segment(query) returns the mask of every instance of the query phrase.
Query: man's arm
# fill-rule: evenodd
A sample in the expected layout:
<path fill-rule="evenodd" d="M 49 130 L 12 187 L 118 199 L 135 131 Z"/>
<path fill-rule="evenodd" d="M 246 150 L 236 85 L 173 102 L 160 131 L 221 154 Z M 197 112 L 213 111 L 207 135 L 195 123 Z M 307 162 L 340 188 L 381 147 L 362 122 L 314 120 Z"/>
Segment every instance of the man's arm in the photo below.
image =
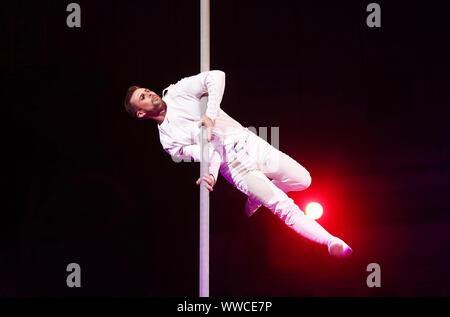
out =
<path fill-rule="evenodd" d="M 204 83 L 206 87 L 208 94 L 208 100 L 206 112 L 206 116 L 210 118 L 213 122 L 217 116 L 220 109 L 220 105 L 223 97 L 225 86 L 225 72 L 218 70 L 207 72 L 206 76 L 204 76 Z"/>
<path fill-rule="evenodd" d="M 213 121 L 215 120 L 218 114 L 223 96 L 225 87 L 225 72 L 218 70 L 213 70 L 200 73 L 194 76 L 184 78 L 174 85 L 174 89 L 176 89 L 178 93 L 188 95 L 199 99 L 206 94 L 208 94 L 208 98 L 207 107 L 205 115 Z"/>

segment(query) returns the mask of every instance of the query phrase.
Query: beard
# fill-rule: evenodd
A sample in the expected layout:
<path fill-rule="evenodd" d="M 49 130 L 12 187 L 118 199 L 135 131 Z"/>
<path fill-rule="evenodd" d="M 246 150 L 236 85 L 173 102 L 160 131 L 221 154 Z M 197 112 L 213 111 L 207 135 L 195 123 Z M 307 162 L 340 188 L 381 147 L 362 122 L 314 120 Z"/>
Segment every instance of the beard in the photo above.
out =
<path fill-rule="evenodd" d="M 161 107 L 162 103 L 162 99 L 158 97 L 157 96 L 156 101 L 154 97 L 152 100 L 152 103 L 155 108 L 155 109 L 159 109 Z"/>
<path fill-rule="evenodd" d="M 164 104 L 161 98 L 157 98 L 157 100 L 152 101 L 153 108 L 151 112 L 152 112 L 153 115 L 158 115 L 163 110 L 164 106 Z"/>

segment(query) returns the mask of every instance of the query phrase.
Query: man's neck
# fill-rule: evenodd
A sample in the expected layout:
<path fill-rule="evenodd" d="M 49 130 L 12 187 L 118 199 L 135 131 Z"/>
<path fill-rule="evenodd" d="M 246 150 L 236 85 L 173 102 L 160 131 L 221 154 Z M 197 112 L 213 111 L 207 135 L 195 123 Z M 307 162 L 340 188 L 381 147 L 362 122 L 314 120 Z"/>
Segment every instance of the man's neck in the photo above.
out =
<path fill-rule="evenodd" d="M 158 125 L 161 125 L 165 118 L 167 111 L 167 106 L 165 102 L 163 100 L 163 106 L 160 112 L 157 117 L 155 117 L 153 118 L 157 121 Z"/>

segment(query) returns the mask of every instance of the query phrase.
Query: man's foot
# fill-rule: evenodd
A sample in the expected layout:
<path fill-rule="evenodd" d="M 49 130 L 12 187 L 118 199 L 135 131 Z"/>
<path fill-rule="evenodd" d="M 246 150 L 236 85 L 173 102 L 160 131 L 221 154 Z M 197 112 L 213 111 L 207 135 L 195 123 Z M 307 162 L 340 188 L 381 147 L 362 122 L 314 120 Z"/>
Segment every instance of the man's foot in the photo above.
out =
<path fill-rule="evenodd" d="M 248 198 L 245 205 L 245 212 L 248 217 L 252 216 L 262 205 L 262 204 L 252 199 Z"/>
<path fill-rule="evenodd" d="M 350 256 L 352 252 L 352 249 L 344 242 L 340 239 L 339 238 L 335 238 L 329 242 L 328 247 L 328 251 L 330 255 L 335 257 L 342 258 L 346 258 Z"/>

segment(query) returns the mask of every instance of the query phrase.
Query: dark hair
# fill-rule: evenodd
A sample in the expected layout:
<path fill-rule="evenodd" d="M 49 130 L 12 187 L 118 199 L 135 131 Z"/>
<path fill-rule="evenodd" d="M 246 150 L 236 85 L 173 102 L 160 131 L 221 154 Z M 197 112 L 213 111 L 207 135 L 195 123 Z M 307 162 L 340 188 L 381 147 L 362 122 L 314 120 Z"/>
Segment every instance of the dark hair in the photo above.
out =
<path fill-rule="evenodd" d="M 136 86 L 133 86 L 129 87 L 126 93 L 125 100 L 124 105 L 125 103 L 125 108 L 129 115 L 134 118 L 138 118 L 136 113 L 139 110 L 130 100 L 135 90 L 142 87 Z"/>

